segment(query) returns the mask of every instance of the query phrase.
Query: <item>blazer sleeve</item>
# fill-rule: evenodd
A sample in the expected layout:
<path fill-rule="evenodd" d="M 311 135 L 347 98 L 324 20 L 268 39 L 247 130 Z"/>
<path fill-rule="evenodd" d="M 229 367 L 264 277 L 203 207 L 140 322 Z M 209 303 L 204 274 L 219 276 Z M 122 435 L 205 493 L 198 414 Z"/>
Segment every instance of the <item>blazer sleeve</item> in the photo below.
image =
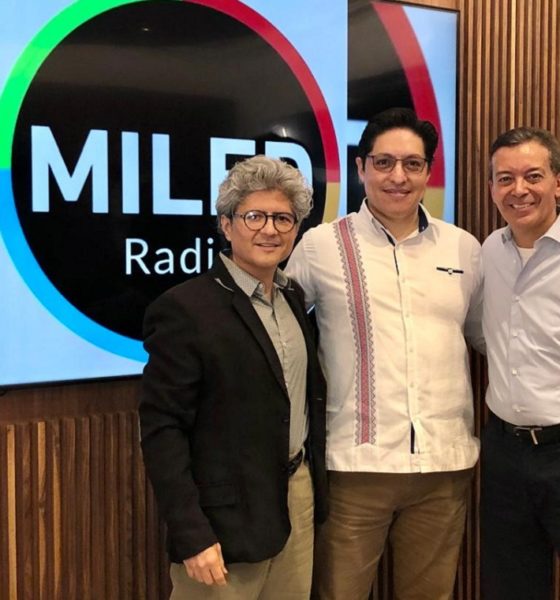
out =
<path fill-rule="evenodd" d="M 184 559 L 195 555 L 218 541 L 207 518 L 200 507 L 198 490 L 192 476 L 189 438 L 193 429 L 201 396 L 202 374 L 202 364 L 197 348 L 197 321 L 174 294 L 168 293 L 162 296 L 147 309 L 144 324 L 145 347 L 150 356 L 144 371 L 142 383 L 142 395 L 139 410 L 141 430 L 141 444 L 147 473 L 155 493 L 159 511 L 168 528 L 168 540 L 173 549 L 173 554 Z"/>

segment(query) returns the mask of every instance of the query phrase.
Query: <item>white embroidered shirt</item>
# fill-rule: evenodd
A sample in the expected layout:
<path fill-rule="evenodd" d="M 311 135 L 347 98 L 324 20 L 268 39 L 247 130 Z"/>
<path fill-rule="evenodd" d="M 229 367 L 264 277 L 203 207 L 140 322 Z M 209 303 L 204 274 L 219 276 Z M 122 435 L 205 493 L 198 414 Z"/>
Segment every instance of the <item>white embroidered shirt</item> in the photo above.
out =
<path fill-rule="evenodd" d="M 474 466 L 478 456 L 478 441 L 473 435 L 473 413 L 471 384 L 464 328 L 474 336 L 480 333 L 481 280 L 480 245 L 474 237 L 453 225 L 431 217 L 423 208 L 419 209 L 419 230 L 398 243 L 372 215 L 364 202 L 360 210 L 329 224 L 321 225 L 307 232 L 292 254 L 285 272 L 303 286 L 308 306 L 315 305 L 320 334 L 319 354 L 327 379 L 327 462 L 330 470 L 404 473 L 458 470 Z"/>

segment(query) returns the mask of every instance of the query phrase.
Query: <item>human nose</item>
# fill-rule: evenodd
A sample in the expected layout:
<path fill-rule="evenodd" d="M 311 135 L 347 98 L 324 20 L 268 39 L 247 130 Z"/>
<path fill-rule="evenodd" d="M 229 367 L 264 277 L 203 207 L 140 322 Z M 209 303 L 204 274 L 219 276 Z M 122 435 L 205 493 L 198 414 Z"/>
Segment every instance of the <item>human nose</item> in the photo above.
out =
<path fill-rule="evenodd" d="M 407 180 L 407 174 L 403 166 L 402 161 L 398 160 L 395 164 L 390 174 L 393 181 L 397 182 L 401 182 Z"/>
<path fill-rule="evenodd" d="M 513 194 L 517 196 L 522 196 L 526 194 L 527 192 L 527 187 L 525 179 L 523 177 L 519 177 L 515 179 L 514 183 Z"/>
<path fill-rule="evenodd" d="M 277 233 L 276 229 L 274 225 L 274 219 L 273 215 L 266 215 L 266 220 L 264 225 L 260 231 L 270 235 L 272 234 L 276 234 Z"/>

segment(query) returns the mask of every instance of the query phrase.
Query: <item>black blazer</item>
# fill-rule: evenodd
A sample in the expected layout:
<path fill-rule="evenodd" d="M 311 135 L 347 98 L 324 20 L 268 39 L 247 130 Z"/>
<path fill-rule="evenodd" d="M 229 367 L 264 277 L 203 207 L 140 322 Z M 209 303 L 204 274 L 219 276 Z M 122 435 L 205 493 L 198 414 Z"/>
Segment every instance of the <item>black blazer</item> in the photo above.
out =
<path fill-rule="evenodd" d="M 219 541 L 226 562 L 256 562 L 272 557 L 281 551 L 291 530 L 287 505 L 290 404 L 280 363 L 272 342 L 246 294 L 236 285 L 219 256 L 210 272 L 168 290 L 148 308 L 144 324 L 145 346 L 150 356 L 144 371 L 140 416 L 144 461 L 155 492 L 159 510 L 168 527 L 168 551 L 172 561 L 181 562 Z M 305 312 L 301 289 L 293 281 L 283 292 L 305 336 L 308 356 L 307 392 L 309 431 L 306 449 L 313 477 L 316 521 L 321 522 L 326 518 L 325 428 L 325 384 L 317 359 L 311 328 Z"/>

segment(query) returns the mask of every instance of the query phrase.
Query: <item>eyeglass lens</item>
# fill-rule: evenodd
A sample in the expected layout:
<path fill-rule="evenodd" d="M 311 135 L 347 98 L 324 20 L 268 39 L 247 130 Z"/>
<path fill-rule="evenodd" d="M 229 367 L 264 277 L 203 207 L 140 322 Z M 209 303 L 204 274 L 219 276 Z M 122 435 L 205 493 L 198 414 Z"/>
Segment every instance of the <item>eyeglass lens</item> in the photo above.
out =
<path fill-rule="evenodd" d="M 373 167 L 377 170 L 383 172 L 389 172 L 393 170 L 397 162 L 401 162 L 404 170 L 413 173 L 417 173 L 422 171 L 427 161 L 423 158 L 419 157 L 406 157 L 402 159 L 399 159 L 391 155 L 377 154 L 379 155 L 367 155 L 371 158 Z"/>
<path fill-rule="evenodd" d="M 269 218 L 271 218 L 274 226 L 277 231 L 281 233 L 286 233 L 292 230 L 296 223 L 296 217 L 290 213 L 265 213 L 264 211 L 255 210 L 242 214 L 237 215 L 242 217 L 245 223 L 248 228 L 256 231 L 264 228 Z"/>

